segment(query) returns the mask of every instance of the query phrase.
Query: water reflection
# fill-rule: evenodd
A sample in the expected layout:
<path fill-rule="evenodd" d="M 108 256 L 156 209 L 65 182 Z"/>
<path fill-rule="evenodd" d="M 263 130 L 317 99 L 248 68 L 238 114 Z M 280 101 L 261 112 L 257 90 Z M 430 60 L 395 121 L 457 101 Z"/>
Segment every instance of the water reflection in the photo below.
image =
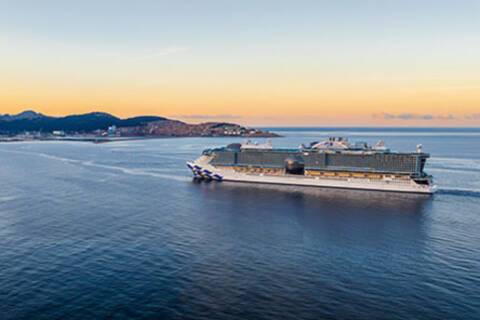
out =
<path fill-rule="evenodd" d="M 190 286 L 184 288 L 182 299 L 192 302 L 191 308 L 198 308 L 192 297 L 198 295 L 198 288 L 208 288 L 208 294 L 203 295 L 203 303 L 217 307 L 219 312 L 229 313 L 233 310 L 215 304 L 216 299 L 227 295 L 230 299 L 228 307 L 247 301 L 258 308 L 260 313 L 268 312 L 268 306 L 283 305 L 286 318 L 295 318 L 296 314 L 289 314 L 290 310 L 303 310 L 313 318 L 320 314 L 328 318 L 335 314 L 338 305 L 332 304 L 332 309 L 325 308 L 324 300 L 339 303 L 342 309 L 365 292 L 377 295 L 377 303 L 383 292 L 395 290 L 388 287 L 398 278 L 408 274 L 424 273 L 424 263 L 429 260 L 428 242 L 432 197 L 421 195 L 309 188 L 222 182 L 218 183 L 192 183 L 192 188 L 203 207 L 200 213 L 209 226 L 209 233 L 204 234 L 205 239 L 215 244 L 215 251 L 210 248 L 195 265 Z M 211 273 L 211 266 L 219 263 L 223 266 L 214 279 L 205 280 L 205 274 Z M 370 304 L 368 297 L 356 306 L 356 311 Z M 270 296 L 264 288 L 275 287 L 275 296 Z M 301 292 L 292 292 L 292 288 L 303 288 Z"/>
<path fill-rule="evenodd" d="M 280 234 L 302 242 L 309 241 L 318 241 L 335 245 L 349 244 L 353 246 L 362 244 L 375 246 L 384 243 L 391 243 L 393 239 L 400 239 L 392 243 L 396 246 L 404 244 L 411 245 L 413 241 L 420 243 L 415 249 L 421 248 L 427 234 L 429 215 L 433 197 L 426 195 L 347 190 L 250 184 L 221 182 L 193 184 L 203 204 L 213 203 L 213 207 L 205 206 L 206 210 L 222 211 L 238 225 L 239 221 L 248 220 L 252 226 L 264 222 L 258 231 L 264 234 Z M 292 221 L 296 227 L 292 229 Z M 254 224 L 251 220 L 258 220 Z"/>
<path fill-rule="evenodd" d="M 431 203 L 433 197 L 429 195 L 372 191 L 338 189 L 274 185 L 264 185 L 238 182 L 198 182 L 194 182 L 202 191 L 204 196 L 210 196 L 231 197 L 232 201 L 247 202 L 253 199 L 259 202 L 270 202 L 280 199 L 284 200 L 288 199 L 292 201 L 303 202 L 312 208 L 320 208 L 329 209 L 327 212 L 333 209 L 337 213 L 350 213 L 352 208 L 356 209 L 356 214 L 361 213 L 365 213 L 380 212 L 390 214 L 394 213 L 415 214 L 421 214 L 425 206 Z"/>

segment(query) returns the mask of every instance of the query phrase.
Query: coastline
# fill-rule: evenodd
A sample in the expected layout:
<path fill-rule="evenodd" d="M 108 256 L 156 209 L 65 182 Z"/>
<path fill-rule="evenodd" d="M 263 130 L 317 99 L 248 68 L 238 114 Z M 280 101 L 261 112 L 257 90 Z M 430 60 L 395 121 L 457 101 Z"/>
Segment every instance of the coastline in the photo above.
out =
<path fill-rule="evenodd" d="M 53 137 L 43 137 L 39 138 L 25 137 L 0 137 L 0 143 L 33 142 L 55 141 L 56 142 L 80 142 L 101 143 L 105 143 L 125 141 L 151 140 L 158 139 L 192 138 L 238 138 L 243 138 L 247 139 L 254 138 L 278 138 L 283 136 L 276 134 L 265 134 L 267 135 L 244 136 L 227 136 L 229 135 L 221 136 L 143 136 L 121 137 L 105 137 L 87 136 Z"/>

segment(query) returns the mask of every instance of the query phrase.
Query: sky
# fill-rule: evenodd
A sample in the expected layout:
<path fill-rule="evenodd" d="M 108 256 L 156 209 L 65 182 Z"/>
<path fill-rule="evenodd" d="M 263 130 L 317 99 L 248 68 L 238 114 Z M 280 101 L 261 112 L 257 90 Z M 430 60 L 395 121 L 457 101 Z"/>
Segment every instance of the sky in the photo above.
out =
<path fill-rule="evenodd" d="M 148 114 L 180 119 L 190 122 L 227 121 L 251 125 L 320 126 L 480 126 L 480 1 L 408 0 L 338 0 L 334 1 L 272 0 L 196 0 L 156 1 L 90 0 L 74 1 L 0 0 L 0 113 L 16 113 L 29 108 L 50 115 L 106 111 L 122 117 Z"/>

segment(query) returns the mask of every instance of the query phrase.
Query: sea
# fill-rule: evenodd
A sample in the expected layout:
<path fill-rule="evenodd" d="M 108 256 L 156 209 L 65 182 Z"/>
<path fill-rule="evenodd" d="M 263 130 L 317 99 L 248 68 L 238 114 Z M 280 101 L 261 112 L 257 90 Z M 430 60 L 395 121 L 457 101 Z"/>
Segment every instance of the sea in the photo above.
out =
<path fill-rule="evenodd" d="M 439 190 L 434 196 L 390 193 L 193 181 L 185 162 L 196 158 L 204 149 L 245 140 L 240 138 L 176 138 L 126 141 L 98 144 L 83 142 L 25 142 L 0 144 L 0 319 L 363 319 L 480 319 L 480 129 L 380 128 L 270 128 L 284 137 L 272 139 L 275 146 L 290 147 L 336 135 L 373 143 L 381 139 L 393 150 L 414 151 L 418 143 L 431 155 L 425 171 L 433 175 Z"/>

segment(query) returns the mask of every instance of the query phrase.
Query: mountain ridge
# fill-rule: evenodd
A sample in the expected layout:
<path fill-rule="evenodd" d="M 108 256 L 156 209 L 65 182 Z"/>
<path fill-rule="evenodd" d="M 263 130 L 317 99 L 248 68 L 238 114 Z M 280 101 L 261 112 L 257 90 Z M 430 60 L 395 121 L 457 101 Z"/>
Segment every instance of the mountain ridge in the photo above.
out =
<path fill-rule="evenodd" d="M 48 116 L 29 109 L 14 115 L 0 115 L 0 134 L 7 135 L 19 135 L 28 132 L 43 135 L 63 135 L 76 136 L 83 135 L 129 137 L 187 137 L 232 136 L 255 137 L 276 137 L 276 134 L 227 122 L 208 122 L 197 124 L 191 124 L 181 121 L 158 116 L 139 116 L 122 119 L 109 113 L 97 111 L 81 114 L 75 114 L 58 117 Z"/>
<path fill-rule="evenodd" d="M 7 114 L 0 115 L 0 121 L 12 121 L 26 119 L 33 119 L 42 117 L 46 117 L 43 114 L 36 112 L 32 110 L 25 110 L 21 112 L 13 115 Z"/>
<path fill-rule="evenodd" d="M 155 116 L 141 116 L 122 119 L 111 114 L 104 112 L 97 111 L 81 114 L 75 114 L 57 117 L 49 116 L 30 110 L 25 111 L 12 115 L 8 114 L 0 115 L 0 132 L 7 133 L 18 133 L 26 131 L 38 132 L 59 130 L 67 132 L 76 132 L 87 133 L 96 130 L 106 130 L 110 126 L 126 127 L 143 125 L 149 122 L 170 120 L 166 118 Z"/>

